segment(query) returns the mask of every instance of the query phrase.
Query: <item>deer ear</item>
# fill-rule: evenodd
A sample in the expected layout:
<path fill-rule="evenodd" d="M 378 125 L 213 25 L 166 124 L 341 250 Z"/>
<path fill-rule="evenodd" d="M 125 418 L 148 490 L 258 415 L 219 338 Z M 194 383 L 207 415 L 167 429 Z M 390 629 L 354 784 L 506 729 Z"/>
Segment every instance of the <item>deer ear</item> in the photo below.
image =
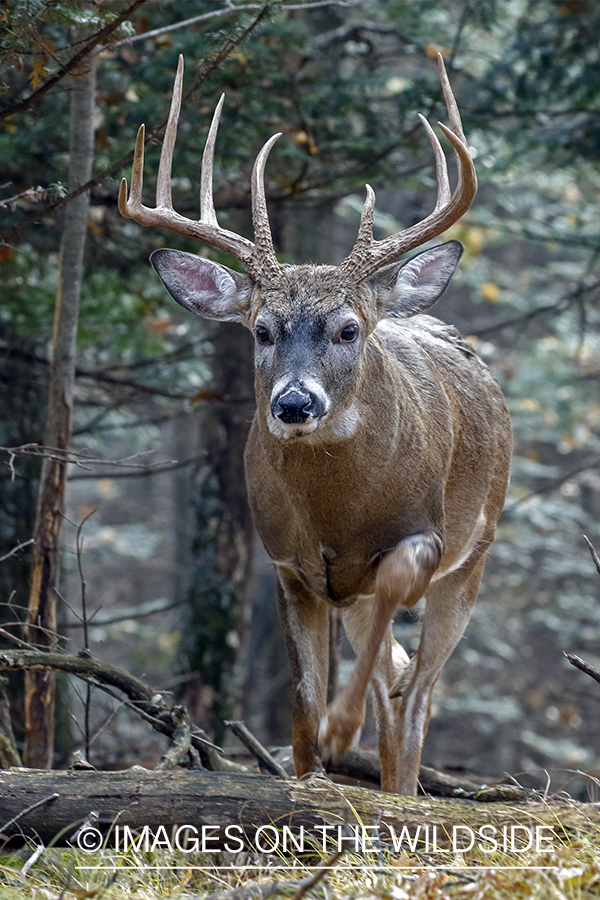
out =
<path fill-rule="evenodd" d="M 388 267 L 367 281 L 375 289 L 383 314 L 401 317 L 413 316 L 430 308 L 444 293 L 463 253 L 463 246 L 459 241 L 453 240 L 422 252 L 405 263 L 398 269 L 398 264 Z"/>
<path fill-rule="evenodd" d="M 171 295 L 178 303 L 197 315 L 212 319 L 243 322 L 248 309 L 252 288 L 252 282 L 248 276 L 233 271 L 213 261 L 185 252 L 160 248 L 150 255 L 150 262 Z"/>

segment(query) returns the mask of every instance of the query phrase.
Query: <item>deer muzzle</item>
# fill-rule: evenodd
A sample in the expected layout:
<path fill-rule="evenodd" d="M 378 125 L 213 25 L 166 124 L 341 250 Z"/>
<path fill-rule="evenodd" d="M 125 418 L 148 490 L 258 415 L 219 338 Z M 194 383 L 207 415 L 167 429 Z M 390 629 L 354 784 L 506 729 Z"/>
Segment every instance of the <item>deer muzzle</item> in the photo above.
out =
<path fill-rule="evenodd" d="M 294 387 L 285 390 L 271 402 L 271 411 L 273 416 L 286 424 L 304 424 L 310 420 L 320 418 L 325 412 L 325 406 L 320 397 L 306 390 Z"/>

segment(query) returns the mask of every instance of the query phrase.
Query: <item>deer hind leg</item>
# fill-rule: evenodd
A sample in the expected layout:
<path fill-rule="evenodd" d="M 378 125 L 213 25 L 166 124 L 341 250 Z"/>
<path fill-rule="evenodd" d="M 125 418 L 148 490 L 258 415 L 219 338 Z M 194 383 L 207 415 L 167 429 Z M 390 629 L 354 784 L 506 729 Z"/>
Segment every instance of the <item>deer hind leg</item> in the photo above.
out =
<path fill-rule="evenodd" d="M 486 556 L 477 554 L 460 569 L 429 586 L 419 648 L 414 658 L 401 674 L 391 692 L 392 698 L 401 696 L 400 719 L 400 742 L 399 765 L 400 769 L 399 794 L 416 795 L 422 748 L 429 721 L 433 688 L 446 662 L 458 643 L 467 625 L 477 596 Z"/>
<path fill-rule="evenodd" d="M 324 758 L 340 756 L 353 744 L 363 724 L 367 689 L 384 641 L 390 630 L 390 624 L 399 603 L 412 607 L 424 593 L 428 583 L 439 562 L 441 554 L 441 540 L 434 532 L 427 532 L 406 538 L 382 558 L 378 568 L 375 583 L 375 593 L 369 617 L 365 615 L 360 639 L 356 642 L 359 646 L 356 662 L 348 684 L 337 694 L 327 709 L 327 713 L 321 722 L 318 739 L 319 748 Z M 387 790 L 395 790 L 394 778 L 381 775 Z M 391 645 L 387 657 L 391 657 Z"/>
<path fill-rule="evenodd" d="M 319 763 L 316 741 L 320 721 L 326 710 L 329 655 L 329 610 L 327 605 L 308 591 L 298 579 L 285 577 L 279 572 L 278 594 L 280 617 L 291 666 L 293 694 L 292 713 L 292 743 L 296 773 L 299 778 L 313 770 Z"/>

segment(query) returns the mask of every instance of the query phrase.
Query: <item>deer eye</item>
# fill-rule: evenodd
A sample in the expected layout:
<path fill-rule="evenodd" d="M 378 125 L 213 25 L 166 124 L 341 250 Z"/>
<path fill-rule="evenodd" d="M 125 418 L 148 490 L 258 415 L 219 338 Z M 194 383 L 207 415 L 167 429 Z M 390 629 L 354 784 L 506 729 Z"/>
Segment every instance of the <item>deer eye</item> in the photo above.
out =
<path fill-rule="evenodd" d="M 263 344 L 273 343 L 271 335 L 269 331 L 266 327 L 258 325 L 254 329 L 256 337 L 258 343 Z"/>
<path fill-rule="evenodd" d="M 359 332 L 359 327 L 355 324 L 349 324 L 344 327 L 339 333 L 335 341 L 337 343 L 341 342 L 350 343 L 356 340 Z"/>

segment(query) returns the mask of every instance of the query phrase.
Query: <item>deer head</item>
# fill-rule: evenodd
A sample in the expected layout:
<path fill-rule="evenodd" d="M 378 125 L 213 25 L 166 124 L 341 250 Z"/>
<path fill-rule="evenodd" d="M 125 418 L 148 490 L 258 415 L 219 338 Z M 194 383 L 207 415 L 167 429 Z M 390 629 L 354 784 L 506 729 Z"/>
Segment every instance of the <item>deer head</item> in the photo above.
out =
<path fill-rule="evenodd" d="M 365 342 L 382 316 L 411 316 L 430 307 L 444 292 L 463 250 L 456 240 L 424 252 L 407 263 L 385 268 L 388 263 L 446 230 L 468 209 L 476 193 L 477 181 L 458 110 L 440 54 L 439 70 L 451 126 L 439 125 L 455 149 L 459 182 L 451 194 L 446 161 L 440 142 L 426 119 L 421 117 L 434 150 L 438 188 L 436 208 L 426 219 L 400 233 L 377 242 L 373 237 L 374 190 L 368 185 L 355 247 L 340 266 L 292 266 L 279 264 L 275 254 L 265 201 L 264 172 L 269 152 L 280 134 L 273 135 L 260 151 L 253 168 L 251 190 L 255 243 L 218 226 L 212 194 L 212 174 L 215 143 L 224 97 L 216 107 L 203 155 L 199 222 L 186 219 L 173 210 L 171 191 L 171 167 L 182 93 L 184 59 L 180 57 L 160 161 L 154 209 L 142 205 L 144 145 L 144 126 L 140 126 L 136 143 L 130 196 L 125 179 L 121 182 L 119 212 L 145 225 L 157 225 L 196 238 L 230 253 L 246 266 L 245 276 L 213 261 L 180 251 L 164 249 L 154 251 L 150 261 L 175 300 L 197 315 L 224 321 L 240 321 L 256 335 L 257 400 L 264 409 L 269 430 L 281 438 L 307 435 L 327 424 L 330 437 L 347 434 L 353 420 L 352 403 Z"/>

